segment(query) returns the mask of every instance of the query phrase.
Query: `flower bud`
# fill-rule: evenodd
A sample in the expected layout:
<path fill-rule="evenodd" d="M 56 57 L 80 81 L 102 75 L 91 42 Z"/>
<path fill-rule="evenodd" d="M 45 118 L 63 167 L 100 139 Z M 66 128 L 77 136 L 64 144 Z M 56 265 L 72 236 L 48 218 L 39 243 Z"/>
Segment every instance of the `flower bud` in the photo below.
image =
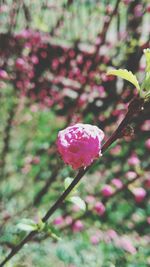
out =
<path fill-rule="evenodd" d="M 113 194 L 113 190 L 111 186 L 109 185 L 105 185 L 102 189 L 102 195 L 105 197 L 109 197 Z"/>

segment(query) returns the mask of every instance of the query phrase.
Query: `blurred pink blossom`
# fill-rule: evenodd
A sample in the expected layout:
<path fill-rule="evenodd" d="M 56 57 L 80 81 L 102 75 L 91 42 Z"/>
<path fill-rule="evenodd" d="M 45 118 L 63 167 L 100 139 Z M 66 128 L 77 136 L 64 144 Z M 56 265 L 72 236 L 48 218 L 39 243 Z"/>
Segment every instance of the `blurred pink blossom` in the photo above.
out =
<path fill-rule="evenodd" d="M 95 212 L 96 211 L 98 215 L 102 216 L 105 212 L 105 207 L 103 203 L 101 202 L 96 202 L 95 206 L 94 207 Z"/>
<path fill-rule="evenodd" d="M 127 176 L 125 177 L 129 180 L 135 179 L 137 177 L 137 173 L 133 171 L 128 171 L 125 176 Z"/>
<path fill-rule="evenodd" d="M 64 218 L 62 216 L 58 216 L 60 217 L 55 218 L 53 222 L 55 226 L 56 225 L 60 225 L 64 223 Z"/>
<path fill-rule="evenodd" d="M 134 188 L 132 191 L 133 194 L 135 198 L 135 201 L 138 203 L 142 202 L 146 196 L 146 192 L 145 189 L 144 189 L 141 187 L 137 188 Z"/>
<path fill-rule="evenodd" d="M 150 138 L 146 140 L 145 144 L 146 148 L 150 150 Z"/>
<path fill-rule="evenodd" d="M 111 179 L 113 180 L 111 181 L 114 186 L 119 189 L 121 189 L 123 186 L 123 184 L 121 180 L 117 178 L 113 178 L 115 179 Z"/>
<path fill-rule="evenodd" d="M 84 228 L 84 226 L 82 222 L 80 221 L 82 220 L 77 220 L 73 225 L 72 230 L 73 228 L 73 232 L 79 232 L 83 230 Z"/>
<path fill-rule="evenodd" d="M 92 235 L 90 239 L 90 240 L 93 245 L 97 245 L 100 241 L 100 237 L 97 235 Z"/>
<path fill-rule="evenodd" d="M 125 250 L 131 254 L 135 254 L 136 252 L 136 250 L 132 243 L 130 239 L 126 237 L 122 238 L 121 237 L 119 244 L 120 242 L 120 247 L 121 247 Z"/>
<path fill-rule="evenodd" d="M 140 162 L 140 161 L 136 154 L 132 154 L 130 158 L 128 159 L 128 163 L 130 166 L 134 166 L 139 164 Z"/>
<path fill-rule="evenodd" d="M 101 189 L 103 190 L 101 191 L 103 196 L 105 197 L 109 197 L 113 194 L 113 190 L 111 186 L 106 184 L 107 185 L 103 185 L 105 186 Z"/>
<path fill-rule="evenodd" d="M 150 120 L 145 120 L 145 121 L 141 127 L 141 130 L 144 131 L 150 131 Z"/>

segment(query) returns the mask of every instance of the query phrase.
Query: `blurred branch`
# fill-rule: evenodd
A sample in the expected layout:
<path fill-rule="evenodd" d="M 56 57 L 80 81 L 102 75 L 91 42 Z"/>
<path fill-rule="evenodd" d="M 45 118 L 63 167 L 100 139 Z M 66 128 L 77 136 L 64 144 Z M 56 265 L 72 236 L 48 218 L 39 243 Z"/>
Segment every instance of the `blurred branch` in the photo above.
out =
<path fill-rule="evenodd" d="M 7 118 L 6 126 L 4 130 L 4 138 L 3 143 L 4 143 L 2 152 L 1 152 L 0 169 L 0 180 L 2 181 L 4 178 L 4 173 L 6 161 L 6 157 L 9 150 L 10 139 L 10 135 L 13 124 L 13 120 L 15 115 L 16 107 L 16 105 L 13 105 L 11 110 L 10 111 L 8 115 L 8 120 Z"/>

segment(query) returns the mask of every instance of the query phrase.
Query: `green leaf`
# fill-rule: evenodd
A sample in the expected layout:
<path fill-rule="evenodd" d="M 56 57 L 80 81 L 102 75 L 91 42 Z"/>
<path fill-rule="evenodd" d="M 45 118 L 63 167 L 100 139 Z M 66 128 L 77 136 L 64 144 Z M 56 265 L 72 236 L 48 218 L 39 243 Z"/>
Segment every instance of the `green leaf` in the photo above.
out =
<path fill-rule="evenodd" d="M 112 70 L 108 71 L 107 75 L 114 75 L 126 80 L 133 84 L 138 90 L 139 91 L 140 91 L 140 87 L 138 81 L 136 77 L 132 72 L 125 69 L 119 69 L 117 70 Z"/>
<path fill-rule="evenodd" d="M 65 191 L 67 188 L 68 188 L 74 179 L 70 177 L 67 177 L 64 182 Z M 78 194 L 76 193 L 78 192 L 77 189 L 79 185 L 79 183 L 78 183 L 69 194 L 69 196 L 68 198 L 72 195 Z"/>
<path fill-rule="evenodd" d="M 23 219 L 17 224 L 17 228 L 24 231 L 29 232 L 35 230 L 37 230 L 38 226 L 33 220 L 24 218 L 25 219 Z"/>
<path fill-rule="evenodd" d="M 78 206 L 81 210 L 85 211 L 86 209 L 86 205 L 84 201 L 78 196 L 73 196 L 71 197 L 67 200 Z"/>
<path fill-rule="evenodd" d="M 144 53 L 146 58 L 146 72 L 150 72 L 150 48 L 146 48 L 148 49 L 144 49 Z"/>
<path fill-rule="evenodd" d="M 65 191 L 68 187 L 69 187 L 73 180 L 73 178 L 67 177 L 64 182 Z"/>
<path fill-rule="evenodd" d="M 46 232 L 55 240 L 60 241 L 61 240 L 61 236 L 60 238 L 59 235 L 58 229 L 56 229 L 53 225 L 49 225 L 48 223 L 46 224 L 45 225 L 45 230 L 44 228 L 45 232 Z"/>
<path fill-rule="evenodd" d="M 146 59 L 146 73 L 145 78 L 142 84 L 141 89 L 142 87 L 141 92 L 141 97 L 143 97 L 146 99 L 144 100 L 149 100 L 150 98 L 149 94 L 150 96 L 150 49 L 145 49 L 144 52 Z"/>

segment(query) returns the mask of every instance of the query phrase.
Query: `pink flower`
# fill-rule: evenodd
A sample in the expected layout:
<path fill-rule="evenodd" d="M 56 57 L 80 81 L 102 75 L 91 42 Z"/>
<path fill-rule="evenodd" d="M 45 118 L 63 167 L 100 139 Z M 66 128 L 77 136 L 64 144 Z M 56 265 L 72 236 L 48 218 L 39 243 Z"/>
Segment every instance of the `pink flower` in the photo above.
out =
<path fill-rule="evenodd" d="M 134 9 L 134 13 L 135 17 L 141 17 L 143 14 L 143 6 L 140 4 L 138 4 Z"/>
<path fill-rule="evenodd" d="M 137 176 L 136 172 L 132 171 L 128 171 L 125 176 L 127 176 L 125 177 L 129 180 L 135 179 Z"/>
<path fill-rule="evenodd" d="M 93 204 L 95 200 L 95 197 L 93 195 L 90 195 L 86 196 L 86 202 L 89 204 Z"/>
<path fill-rule="evenodd" d="M 110 151 L 111 155 L 119 155 L 121 151 L 121 146 L 120 145 L 116 145 L 113 149 L 112 147 Z"/>
<path fill-rule="evenodd" d="M 121 239 L 120 242 L 120 247 L 121 247 L 125 250 L 131 254 L 135 254 L 136 253 L 136 249 L 135 248 L 130 240 L 131 239 L 129 239 L 126 237 L 125 237 Z"/>
<path fill-rule="evenodd" d="M 142 126 L 141 125 L 141 130 L 144 131 L 150 131 L 150 120 L 145 120 Z"/>
<path fill-rule="evenodd" d="M 25 67 L 25 63 L 24 59 L 20 58 L 17 59 L 15 64 L 17 69 L 21 71 L 23 71 Z"/>
<path fill-rule="evenodd" d="M 74 223 L 73 227 L 73 231 L 76 232 L 78 232 L 82 231 L 84 227 L 83 223 L 79 220 L 78 220 Z"/>
<path fill-rule="evenodd" d="M 0 69 L 0 79 L 7 80 L 8 79 L 8 75 L 6 71 L 2 69 Z"/>
<path fill-rule="evenodd" d="M 82 167 L 86 167 L 90 165 L 93 161 L 95 159 L 101 156 L 101 143 L 104 137 L 104 132 L 97 127 L 88 124 L 84 124 L 78 123 L 63 130 L 59 132 L 57 142 L 57 147 L 60 154 L 65 163 L 71 165 L 73 169 L 77 169 Z"/>
<path fill-rule="evenodd" d="M 146 148 L 150 150 L 150 138 L 148 139 L 147 140 L 145 143 Z"/>
<path fill-rule="evenodd" d="M 117 178 L 113 178 L 115 179 L 112 179 L 112 183 L 116 188 L 121 189 L 123 186 L 123 184 L 121 180 Z"/>
<path fill-rule="evenodd" d="M 123 2 L 125 5 L 129 5 L 132 0 L 123 0 Z"/>
<path fill-rule="evenodd" d="M 150 12 L 150 4 L 148 4 L 146 8 L 146 10 L 149 14 Z"/>
<path fill-rule="evenodd" d="M 128 163 L 130 166 L 134 166 L 139 164 L 140 162 L 140 161 L 136 154 L 132 154 L 132 156 L 128 159 Z"/>
<path fill-rule="evenodd" d="M 138 203 L 142 202 L 146 196 L 146 192 L 145 189 L 144 189 L 140 187 L 138 188 L 134 188 L 133 191 L 132 191 L 135 198 L 135 201 Z"/>
<path fill-rule="evenodd" d="M 150 178 L 147 178 L 144 183 L 144 186 L 149 189 L 150 189 Z"/>
<path fill-rule="evenodd" d="M 109 197 L 113 194 L 113 190 L 111 186 L 109 185 L 105 185 L 102 189 L 102 195 L 105 197 Z"/>
<path fill-rule="evenodd" d="M 64 220 L 65 219 L 61 216 L 60 216 L 55 219 L 54 220 L 53 224 L 54 222 L 54 225 L 59 225 L 63 224 Z"/>
<path fill-rule="evenodd" d="M 98 215 L 102 216 L 105 212 L 105 207 L 102 202 L 97 202 L 94 207 L 94 208 Z"/>
<path fill-rule="evenodd" d="M 115 240 L 118 236 L 116 231 L 112 229 L 109 229 L 107 232 L 108 237 L 113 240 Z"/>
<path fill-rule="evenodd" d="M 66 225 L 71 225 L 73 221 L 72 217 L 68 215 L 67 217 L 66 215 L 65 221 Z"/>
<path fill-rule="evenodd" d="M 92 235 L 90 239 L 90 240 L 93 245 L 97 245 L 100 241 L 100 237 L 97 235 Z"/>
<path fill-rule="evenodd" d="M 150 217 L 147 217 L 147 223 L 150 224 Z"/>

